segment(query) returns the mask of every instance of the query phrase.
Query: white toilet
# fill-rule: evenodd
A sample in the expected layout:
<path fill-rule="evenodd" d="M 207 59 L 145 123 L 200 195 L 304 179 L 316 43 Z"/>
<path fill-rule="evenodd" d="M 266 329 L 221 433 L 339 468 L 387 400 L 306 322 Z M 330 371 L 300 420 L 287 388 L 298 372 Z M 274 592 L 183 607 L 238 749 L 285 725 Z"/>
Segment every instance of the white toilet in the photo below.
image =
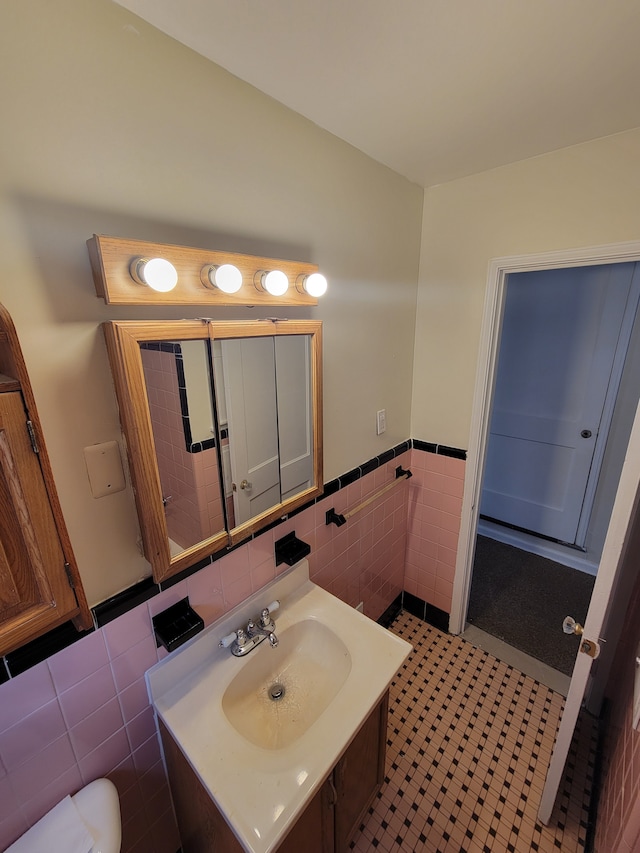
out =
<path fill-rule="evenodd" d="M 73 796 L 64 799 L 7 849 L 6 853 L 70 853 L 121 853 L 121 822 L 117 790 L 110 780 L 103 778 L 90 783 Z"/>

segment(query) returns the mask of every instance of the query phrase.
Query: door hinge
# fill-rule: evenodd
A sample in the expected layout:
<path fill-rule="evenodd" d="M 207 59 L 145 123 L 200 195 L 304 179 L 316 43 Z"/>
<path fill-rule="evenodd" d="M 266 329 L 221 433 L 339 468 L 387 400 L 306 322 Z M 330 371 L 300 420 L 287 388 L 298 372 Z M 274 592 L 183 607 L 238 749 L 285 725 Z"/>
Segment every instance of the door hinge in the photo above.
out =
<path fill-rule="evenodd" d="M 27 430 L 30 440 L 33 451 L 37 455 L 39 452 L 35 430 L 33 424 L 31 420 L 26 420 L 26 426 Z"/>
<path fill-rule="evenodd" d="M 64 567 L 68 580 L 71 589 L 75 591 L 75 585 L 73 577 L 71 571 L 71 567 L 69 563 L 65 560 Z"/>

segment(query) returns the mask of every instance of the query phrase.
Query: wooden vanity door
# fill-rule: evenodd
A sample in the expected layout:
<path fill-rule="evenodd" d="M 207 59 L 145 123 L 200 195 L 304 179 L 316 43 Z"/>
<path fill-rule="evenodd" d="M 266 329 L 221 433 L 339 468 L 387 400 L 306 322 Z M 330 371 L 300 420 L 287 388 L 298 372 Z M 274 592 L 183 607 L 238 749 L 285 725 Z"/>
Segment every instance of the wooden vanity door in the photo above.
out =
<path fill-rule="evenodd" d="M 384 779 L 386 750 L 386 738 L 388 707 L 388 691 L 383 699 L 366 720 L 334 770 L 335 787 L 337 792 L 337 804 L 335 810 L 335 853 L 346 853 L 350 841 L 356 832 Z"/>
<path fill-rule="evenodd" d="M 0 655 L 4 655 L 26 642 L 78 614 L 79 608 L 65 568 L 65 560 L 39 462 L 27 429 L 27 419 L 20 391 L 0 392 Z"/>

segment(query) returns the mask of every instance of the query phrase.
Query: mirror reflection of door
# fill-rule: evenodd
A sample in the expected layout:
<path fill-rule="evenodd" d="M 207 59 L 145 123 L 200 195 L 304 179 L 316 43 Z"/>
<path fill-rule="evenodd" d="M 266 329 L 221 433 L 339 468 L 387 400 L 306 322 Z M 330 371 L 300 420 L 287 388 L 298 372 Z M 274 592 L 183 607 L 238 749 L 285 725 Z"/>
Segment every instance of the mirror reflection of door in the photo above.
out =
<path fill-rule="evenodd" d="M 204 340 L 141 343 L 141 354 L 169 538 L 171 551 L 174 555 L 224 530 L 225 526 L 215 435 L 212 399 L 212 382 L 208 343 Z"/>
<path fill-rule="evenodd" d="M 229 447 L 235 525 L 239 525 L 281 502 L 280 489 L 275 359 L 274 337 L 257 337 L 255 338 L 222 340 L 221 345 L 225 406 L 228 423 Z"/>
<path fill-rule="evenodd" d="M 278 440 L 279 446 L 281 499 L 284 501 L 311 487 L 313 483 L 313 434 L 310 337 L 301 335 L 275 337 L 276 382 L 278 418 Z"/>
<path fill-rule="evenodd" d="M 283 336 L 223 340 L 215 343 L 215 352 L 220 352 L 220 362 L 216 361 L 216 386 L 221 424 L 228 426 L 228 443 L 223 445 L 223 469 L 227 478 L 225 490 L 233 498 L 233 523 L 238 525 L 311 487 L 313 483 L 313 451 L 312 394 L 310 338 L 306 335 L 287 335 Z"/>
<path fill-rule="evenodd" d="M 228 519 L 230 529 L 291 498 L 312 487 L 314 474 L 313 457 L 313 398 L 311 356 L 311 339 L 309 335 L 279 335 L 275 337 L 234 338 L 214 341 L 214 373 L 221 435 L 222 467 Z"/>

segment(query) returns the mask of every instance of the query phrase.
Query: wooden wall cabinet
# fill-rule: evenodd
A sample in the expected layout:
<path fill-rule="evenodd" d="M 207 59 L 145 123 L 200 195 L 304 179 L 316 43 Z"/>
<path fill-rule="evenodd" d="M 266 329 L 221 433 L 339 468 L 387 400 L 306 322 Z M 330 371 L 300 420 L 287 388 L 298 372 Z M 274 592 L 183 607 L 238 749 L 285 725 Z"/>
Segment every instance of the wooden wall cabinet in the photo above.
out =
<path fill-rule="evenodd" d="M 91 627 L 91 617 L 59 503 L 33 394 L 13 323 L 5 308 L 0 305 L 0 655 L 5 655 L 68 620 L 73 620 L 79 630 Z"/>
<path fill-rule="evenodd" d="M 381 785 L 384 777 L 388 704 L 388 692 L 367 718 L 319 790 L 277 848 L 277 853 L 347 853 L 350 842 Z M 183 853 L 244 853 L 242 847 L 166 727 L 159 720 L 159 725 L 173 802 L 177 818 Z"/>

